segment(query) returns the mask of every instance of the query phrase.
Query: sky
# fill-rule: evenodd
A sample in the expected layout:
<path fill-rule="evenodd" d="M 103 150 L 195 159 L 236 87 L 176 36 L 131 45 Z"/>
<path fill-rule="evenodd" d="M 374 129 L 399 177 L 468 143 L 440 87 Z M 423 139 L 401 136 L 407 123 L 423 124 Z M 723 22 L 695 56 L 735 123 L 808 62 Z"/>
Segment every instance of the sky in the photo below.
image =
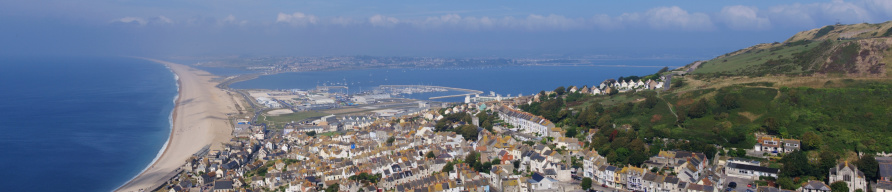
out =
<path fill-rule="evenodd" d="M 449 1 L 281 0 L 0 0 L 0 55 L 124 55 L 147 56 L 210 56 L 233 55 L 258 56 L 338 56 L 361 55 L 388 56 L 479 57 L 658 58 L 709 58 L 760 43 L 782 42 L 797 32 L 832 24 L 877 23 L 892 20 L 892 0 L 811 1 L 779 0 L 769 1 L 733 0 L 713 1 L 691 0 L 656 1 L 602 1 L 580 0 L 553 1 L 497 0 Z"/>

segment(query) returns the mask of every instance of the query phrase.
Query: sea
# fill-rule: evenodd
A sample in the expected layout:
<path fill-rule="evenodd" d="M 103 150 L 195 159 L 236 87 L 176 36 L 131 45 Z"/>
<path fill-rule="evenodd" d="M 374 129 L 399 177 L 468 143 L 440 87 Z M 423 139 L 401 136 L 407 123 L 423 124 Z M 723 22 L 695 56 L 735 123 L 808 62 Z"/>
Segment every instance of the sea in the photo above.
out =
<path fill-rule="evenodd" d="M 171 123 L 170 118 L 177 92 L 176 80 L 172 72 L 160 64 L 134 58 L 102 57 L 18 57 L 14 58 L 0 58 L 0 133 L 0 185 L 3 191 L 111 191 L 122 185 L 147 167 L 156 157 L 169 136 Z"/>
<path fill-rule="evenodd" d="M 162 65 L 141 59 L 114 57 L 0 57 L 0 149 L 0 191 L 110 191 L 122 185 L 147 167 L 157 156 L 169 137 L 174 100 L 178 90 L 174 74 Z M 416 69 L 373 69 L 282 73 L 233 84 L 231 88 L 250 89 L 312 89 L 319 85 L 346 85 L 351 88 L 343 91 L 352 93 L 371 90 L 381 85 L 432 85 L 479 90 L 487 94 L 491 91 L 504 96 L 528 95 L 562 86 L 596 85 L 606 79 L 634 75 L 641 76 L 654 73 L 664 66 L 681 66 L 693 61 L 680 59 L 658 60 L 602 60 L 585 66 L 526 66 Z M 198 68 L 223 76 L 253 72 L 235 68 Z M 409 94 L 409 98 L 425 99 L 429 97 L 453 94 L 455 92 Z M 449 98 L 442 101 L 460 101 L 464 98 Z"/>
<path fill-rule="evenodd" d="M 483 96 L 488 95 L 492 92 L 503 97 L 535 94 L 541 91 L 552 91 L 559 87 L 598 85 L 606 79 L 614 79 L 624 76 L 643 76 L 652 74 L 664 67 L 676 68 L 694 61 L 689 59 L 629 59 L 627 60 L 600 60 L 586 64 L 574 66 L 518 66 L 418 69 L 374 69 L 302 72 L 282 73 L 264 76 L 246 81 L 234 83 L 230 87 L 240 89 L 297 89 L 306 90 L 313 89 L 317 86 L 340 86 L 347 85 L 347 93 L 365 92 L 376 88 L 381 85 L 432 85 L 476 90 L 484 92 Z M 449 91 L 444 92 L 403 95 L 408 98 L 427 100 L 431 97 L 450 95 L 463 94 L 468 92 Z M 452 97 L 454 98 L 436 99 L 436 101 L 455 102 L 463 101 L 465 97 Z"/>

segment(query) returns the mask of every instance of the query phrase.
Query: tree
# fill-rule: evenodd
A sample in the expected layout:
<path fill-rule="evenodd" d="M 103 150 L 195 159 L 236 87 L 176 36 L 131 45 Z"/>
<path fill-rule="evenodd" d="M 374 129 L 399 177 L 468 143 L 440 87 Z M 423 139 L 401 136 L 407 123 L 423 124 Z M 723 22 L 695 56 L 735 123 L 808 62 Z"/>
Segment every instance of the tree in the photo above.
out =
<path fill-rule="evenodd" d="M 667 67 L 663 67 L 665 68 L 662 68 L 656 73 L 659 74 L 669 71 L 669 68 Z"/>
<path fill-rule="evenodd" d="M 460 134 L 467 140 L 477 140 L 478 135 L 479 133 L 478 128 L 477 126 L 468 124 L 469 125 L 464 125 L 455 130 L 457 131 L 456 132 Z"/>
<path fill-rule="evenodd" d="M 601 116 L 601 117 L 597 122 L 597 126 L 600 128 L 606 128 L 611 127 L 612 123 L 612 118 L 610 114 L 608 114 Z"/>
<path fill-rule="evenodd" d="M 316 131 L 309 131 L 311 132 L 306 132 L 306 136 L 307 135 L 311 137 L 315 137 L 316 133 L 317 135 Z"/>
<path fill-rule="evenodd" d="M 879 167 L 878 163 L 875 158 L 871 155 L 867 155 L 862 157 L 858 160 L 855 163 L 859 170 L 863 172 L 865 176 L 867 181 L 874 181 L 878 179 L 878 167 Z"/>
<path fill-rule="evenodd" d="M 435 158 L 435 153 L 434 155 L 433 151 L 429 151 L 426 155 L 427 158 Z"/>
<path fill-rule="evenodd" d="M 831 192 L 849 192 L 849 189 L 846 183 L 842 181 L 838 181 L 836 182 L 835 182 L 830 185 L 831 189 Z"/>
<path fill-rule="evenodd" d="M 729 150 L 729 156 L 736 157 L 744 157 L 746 156 L 746 152 L 745 149 L 741 148 L 737 148 L 736 150 Z"/>
<path fill-rule="evenodd" d="M 389 144 L 389 145 L 393 143 L 395 141 L 395 137 L 392 136 L 390 137 L 386 140 L 387 144 Z"/>
<path fill-rule="evenodd" d="M 708 112 L 708 104 L 706 100 L 705 99 L 701 99 L 690 108 L 688 112 L 688 116 L 692 118 L 699 118 L 705 116 Z"/>
<path fill-rule="evenodd" d="M 798 188 L 793 182 L 791 178 L 787 177 L 779 177 L 776 182 L 778 186 L 782 189 L 786 189 L 793 190 Z"/>
<path fill-rule="evenodd" d="M 822 143 L 821 136 L 813 132 L 805 132 L 801 138 L 802 146 L 802 150 L 811 150 L 818 149 Z"/>
<path fill-rule="evenodd" d="M 809 175 L 810 172 L 813 168 L 808 164 L 808 160 L 805 153 L 801 151 L 794 151 L 783 156 L 783 158 L 779 161 L 784 164 L 781 169 L 781 174 L 788 177 L 796 177 Z"/>
<path fill-rule="evenodd" d="M 563 95 L 565 92 L 566 88 L 562 86 L 559 87 L 554 90 L 554 92 L 558 95 Z"/>
<path fill-rule="evenodd" d="M 671 82 L 670 87 L 673 88 L 678 88 L 684 86 L 684 83 L 682 79 L 678 78 L 674 79 L 672 79 Z"/>
<path fill-rule="evenodd" d="M 829 150 L 823 150 L 820 154 L 820 169 L 823 170 L 828 170 L 833 167 L 837 165 L 837 163 L 838 155 L 835 153 Z"/>
<path fill-rule="evenodd" d="M 656 94 L 648 94 L 645 96 L 645 100 L 643 103 L 643 107 L 648 108 L 646 109 L 651 109 L 658 104 L 658 98 L 654 95 Z"/>
<path fill-rule="evenodd" d="M 451 162 L 447 162 L 445 166 L 441 169 L 441 172 L 447 173 L 453 171 L 454 167 L 454 166 L 453 162 L 449 161 Z"/>
<path fill-rule="evenodd" d="M 729 95 L 724 95 L 721 99 L 720 105 L 724 108 L 730 110 L 730 109 L 734 109 L 739 107 L 739 98 L 737 95 L 727 94 Z"/>
<path fill-rule="evenodd" d="M 576 136 L 577 132 L 576 128 L 571 127 L 567 129 L 566 130 L 565 137 L 567 137 L 572 138 Z"/>
<path fill-rule="evenodd" d="M 480 126 L 481 127 L 491 132 L 493 132 L 493 121 L 494 117 L 492 116 L 491 116 L 485 112 L 481 112 L 476 115 L 476 118 L 477 116 L 479 120 Z"/>
<path fill-rule="evenodd" d="M 592 186 L 592 182 L 593 182 L 591 178 L 587 177 L 586 177 L 584 178 L 583 178 L 580 185 L 584 191 L 585 190 L 590 189 Z"/>
<path fill-rule="evenodd" d="M 464 159 L 464 163 L 468 163 L 467 164 L 472 166 L 477 163 L 478 157 L 478 153 L 475 151 L 471 151 Z"/>
<path fill-rule="evenodd" d="M 780 127 L 778 120 L 773 117 L 767 117 L 765 121 L 763 127 L 766 129 L 764 130 L 770 134 L 775 135 L 776 135 L 780 133 L 779 130 L 779 125 Z"/>
<path fill-rule="evenodd" d="M 339 190 L 339 184 L 335 183 L 335 184 L 328 186 L 325 190 L 325 192 L 338 192 Z"/>

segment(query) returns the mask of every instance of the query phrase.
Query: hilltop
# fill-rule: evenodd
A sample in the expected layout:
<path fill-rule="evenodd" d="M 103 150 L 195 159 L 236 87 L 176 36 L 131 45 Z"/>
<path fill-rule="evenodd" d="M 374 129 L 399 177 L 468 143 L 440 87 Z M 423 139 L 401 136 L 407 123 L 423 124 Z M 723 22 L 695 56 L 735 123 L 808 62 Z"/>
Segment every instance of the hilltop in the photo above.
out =
<path fill-rule="evenodd" d="M 757 77 L 774 75 L 808 77 L 823 76 L 838 77 L 860 77 L 885 78 L 890 77 L 887 73 L 892 62 L 892 21 L 876 24 L 830 25 L 797 33 L 784 42 L 764 43 L 722 55 L 701 64 L 693 73 L 706 77 L 717 77 L 740 76 Z"/>

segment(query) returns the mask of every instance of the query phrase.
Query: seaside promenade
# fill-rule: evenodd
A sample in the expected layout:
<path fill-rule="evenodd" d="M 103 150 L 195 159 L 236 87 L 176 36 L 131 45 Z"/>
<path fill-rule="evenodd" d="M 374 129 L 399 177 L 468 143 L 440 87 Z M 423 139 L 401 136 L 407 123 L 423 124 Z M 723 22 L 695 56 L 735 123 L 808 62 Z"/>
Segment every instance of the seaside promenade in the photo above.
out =
<path fill-rule="evenodd" d="M 159 157 L 140 174 L 115 191 L 149 191 L 164 183 L 177 172 L 187 159 L 207 145 L 212 145 L 211 150 L 220 149 L 220 143 L 230 140 L 232 127 L 227 115 L 237 112 L 235 105 L 236 99 L 226 92 L 216 87 L 216 83 L 210 81 L 214 76 L 207 72 L 195 69 L 184 65 L 153 59 L 145 59 L 165 65 L 178 76 L 179 94 L 173 114 L 173 125 L 169 139 Z"/>

